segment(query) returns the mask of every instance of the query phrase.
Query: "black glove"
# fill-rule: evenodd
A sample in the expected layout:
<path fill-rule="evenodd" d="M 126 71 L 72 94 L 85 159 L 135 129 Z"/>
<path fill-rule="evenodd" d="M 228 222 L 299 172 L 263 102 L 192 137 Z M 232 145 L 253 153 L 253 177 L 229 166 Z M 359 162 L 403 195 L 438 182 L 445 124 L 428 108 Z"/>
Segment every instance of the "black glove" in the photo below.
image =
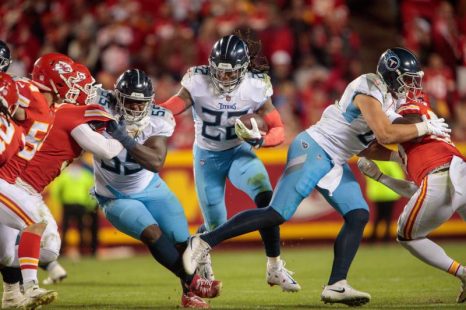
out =
<path fill-rule="evenodd" d="M 255 148 L 257 149 L 261 147 L 264 141 L 264 139 L 263 137 L 259 139 L 244 139 L 244 141 L 251 145 Z"/>
<path fill-rule="evenodd" d="M 118 141 L 129 151 L 130 151 L 136 147 L 137 143 L 134 139 L 128 135 L 125 124 L 124 119 L 122 119 L 117 123 L 114 119 L 109 122 L 108 122 L 106 130 L 108 134 Z"/>

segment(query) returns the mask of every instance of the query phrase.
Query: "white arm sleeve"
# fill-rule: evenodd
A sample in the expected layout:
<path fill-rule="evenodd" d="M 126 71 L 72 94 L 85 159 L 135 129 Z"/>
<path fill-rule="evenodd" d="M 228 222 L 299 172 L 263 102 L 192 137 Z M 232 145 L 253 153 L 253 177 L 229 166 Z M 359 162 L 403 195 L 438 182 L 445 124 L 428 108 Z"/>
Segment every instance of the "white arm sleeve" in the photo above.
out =
<path fill-rule="evenodd" d="M 106 139 L 103 135 L 96 132 L 87 124 L 82 124 L 76 127 L 71 131 L 71 135 L 74 139 L 85 151 L 89 151 L 97 158 L 101 159 L 108 160 L 118 155 L 123 149 L 123 147 L 120 142 L 114 139 Z"/>

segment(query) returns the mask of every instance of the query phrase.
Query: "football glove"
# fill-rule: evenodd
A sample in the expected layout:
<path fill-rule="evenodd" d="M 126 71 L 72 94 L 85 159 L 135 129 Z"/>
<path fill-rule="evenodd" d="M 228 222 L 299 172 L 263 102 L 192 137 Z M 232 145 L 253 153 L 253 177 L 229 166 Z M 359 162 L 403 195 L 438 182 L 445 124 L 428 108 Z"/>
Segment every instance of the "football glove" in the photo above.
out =
<path fill-rule="evenodd" d="M 248 143 L 253 146 L 253 147 L 258 148 L 262 145 L 263 141 L 263 138 L 258 128 L 257 121 L 253 118 L 250 119 L 251 125 L 252 125 L 252 129 L 248 129 L 244 123 L 238 118 L 235 122 L 235 132 L 238 138 Z"/>
<path fill-rule="evenodd" d="M 128 151 L 130 151 L 136 147 L 137 143 L 128 133 L 126 129 L 126 125 L 123 118 L 118 122 L 114 121 L 116 120 L 111 120 L 108 124 L 106 129 L 107 133 L 115 139 L 119 141 Z"/>
<path fill-rule="evenodd" d="M 443 118 L 435 119 L 429 119 L 424 115 L 423 114 L 422 119 L 423 121 L 419 123 L 415 123 L 418 130 L 418 134 L 419 136 L 428 135 L 435 135 L 437 136 L 449 138 L 451 130 L 448 125 Z"/>

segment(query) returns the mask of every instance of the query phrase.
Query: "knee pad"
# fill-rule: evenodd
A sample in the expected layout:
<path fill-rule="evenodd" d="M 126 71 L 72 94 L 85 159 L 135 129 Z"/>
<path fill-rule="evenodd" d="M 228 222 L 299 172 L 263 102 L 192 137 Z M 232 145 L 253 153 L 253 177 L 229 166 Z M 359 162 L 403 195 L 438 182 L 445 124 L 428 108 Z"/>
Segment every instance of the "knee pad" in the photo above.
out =
<path fill-rule="evenodd" d="M 58 258 L 60 250 L 61 244 L 61 239 L 59 234 L 57 230 L 52 227 L 50 229 L 47 227 L 43 235 L 41 240 L 41 244 L 40 255 L 39 260 L 41 264 L 45 264 L 54 261 Z"/>

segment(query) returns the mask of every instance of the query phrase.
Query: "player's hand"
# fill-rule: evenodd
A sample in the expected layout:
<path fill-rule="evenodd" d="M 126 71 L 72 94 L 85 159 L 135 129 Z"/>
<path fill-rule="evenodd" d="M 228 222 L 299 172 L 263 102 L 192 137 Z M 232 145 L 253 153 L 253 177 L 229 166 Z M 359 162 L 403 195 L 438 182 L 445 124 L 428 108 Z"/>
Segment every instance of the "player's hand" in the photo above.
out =
<path fill-rule="evenodd" d="M 377 181 L 379 180 L 382 175 L 382 173 L 379 168 L 373 161 L 368 159 L 364 157 L 360 157 L 357 163 L 358 168 L 361 172 L 368 177 Z"/>
<path fill-rule="evenodd" d="M 242 121 L 238 118 L 235 123 L 235 132 L 239 139 L 244 141 L 248 143 L 254 147 L 254 148 L 258 148 L 262 145 L 263 141 L 263 138 L 258 128 L 257 121 L 253 118 L 250 119 L 251 125 L 252 125 L 252 129 L 248 129 Z"/>
<path fill-rule="evenodd" d="M 262 136 L 258 128 L 257 121 L 253 118 L 250 119 L 251 125 L 252 125 L 252 129 L 248 129 L 244 123 L 238 118 L 235 123 L 235 132 L 239 139 L 244 140 L 258 140 L 262 138 Z"/>
<path fill-rule="evenodd" d="M 125 122 L 123 118 L 121 118 L 119 122 L 114 121 L 116 120 L 111 120 L 108 124 L 106 129 L 107 133 L 115 139 L 119 141 L 128 151 L 130 151 L 136 147 L 137 143 L 133 138 L 129 136 L 127 131 Z"/>
<path fill-rule="evenodd" d="M 428 119 L 424 114 L 422 117 L 423 122 L 426 124 L 427 134 L 431 134 L 442 137 L 446 137 L 449 138 L 451 130 L 446 122 L 444 118 L 434 119 Z"/>

